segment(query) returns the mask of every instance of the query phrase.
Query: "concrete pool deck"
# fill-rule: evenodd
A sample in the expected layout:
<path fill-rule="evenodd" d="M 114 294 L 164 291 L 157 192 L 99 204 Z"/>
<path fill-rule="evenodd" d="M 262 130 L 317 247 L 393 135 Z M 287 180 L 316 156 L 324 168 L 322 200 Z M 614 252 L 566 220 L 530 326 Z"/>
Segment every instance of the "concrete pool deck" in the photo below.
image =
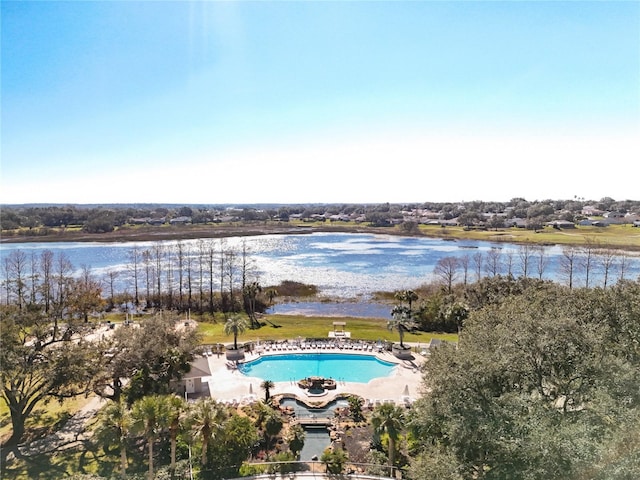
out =
<path fill-rule="evenodd" d="M 408 389 L 410 399 L 415 399 L 420 396 L 422 379 L 420 368 L 426 357 L 415 353 L 412 360 L 400 360 L 389 352 L 344 351 L 337 349 L 308 349 L 282 352 L 267 352 L 246 354 L 245 361 L 250 361 L 263 356 L 299 353 L 347 353 L 355 355 L 375 355 L 378 359 L 397 364 L 389 376 L 376 378 L 367 383 L 345 382 L 339 381 L 335 390 L 328 390 L 326 395 L 318 397 L 308 396 L 306 390 L 299 388 L 295 382 L 274 382 L 274 388 L 270 390 L 271 395 L 292 394 L 303 400 L 312 401 L 330 401 L 340 394 L 355 394 L 373 402 L 393 401 L 402 404 L 404 400 L 405 389 Z M 247 377 L 235 368 L 230 368 L 229 363 L 224 354 L 218 356 L 214 354 L 207 357 L 212 377 L 204 377 L 202 381 L 207 383 L 211 397 L 219 401 L 242 404 L 264 397 L 264 391 L 259 387 L 264 379 L 257 377 Z"/>

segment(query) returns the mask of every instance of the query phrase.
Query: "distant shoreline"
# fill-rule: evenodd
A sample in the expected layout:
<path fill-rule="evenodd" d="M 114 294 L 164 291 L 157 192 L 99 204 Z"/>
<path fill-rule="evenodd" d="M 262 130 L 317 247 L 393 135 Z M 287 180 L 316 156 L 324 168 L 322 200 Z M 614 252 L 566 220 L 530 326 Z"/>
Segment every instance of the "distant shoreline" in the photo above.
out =
<path fill-rule="evenodd" d="M 561 245 L 583 246 L 590 242 L 596 242 L 604 248 L 638 252 L 640 248 L 640 229 L 628 226 L 591 227 L 562 230 L 556 230 L 548 227 L 543 231 L 538 231 L 510 228 L 495 230 L 469 230 L 462 227 L 442 227 L 426 226 L 412 232 L 408 232 L 396 226 L 382 227 L 348 224 L 326 224 L 284 223 L 278 224 L 239 223 L 199 225 L 124 227 L 111 232 L 98 234 L 83 232 L 79 230 L 63 230 L 44 235 L 3 235 L 0 244 L 72 242 L 100 242 L 104 243 L 137 242 L 198 239 L 209 239 L 244 236 L 302 234 L 321 233 L 358 233 L 388 235 L 407 237 L 434 238 L 453 241 L 486 241 L 490 242 L 538 245 Z"/>

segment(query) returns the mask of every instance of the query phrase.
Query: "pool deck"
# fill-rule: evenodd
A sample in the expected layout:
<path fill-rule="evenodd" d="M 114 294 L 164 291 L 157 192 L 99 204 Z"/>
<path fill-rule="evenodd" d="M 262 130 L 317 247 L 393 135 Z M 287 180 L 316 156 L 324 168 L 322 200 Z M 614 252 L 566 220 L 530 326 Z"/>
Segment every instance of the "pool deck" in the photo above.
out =
<path fill-rule="evenodd" d="M 389 376 L 376 378 L 367 383 L 345 382 L 339 381 L 336 390 L 328 390 L 326 395 L 318 397 L 308 396 L 305 390 L 299 388 L 295 382 L 274 382 L 274 388 L 270 390 L 271 395 L 292 394 L 303 400 L 317 402 L 330 401 L 340 394 L 355 394 L 374 404 L 390 401 L 403 405 L 405 401 L 404 394 L 407 387 L 410 400 L 415 400 L 421 393 L 421 379 L 420 366 L 425 360 L 424 356 L 414 353 L 412 360 L 399 360 L 391 352 L 347 351 L 323 348 L 323 349 L 292 350 L 284 352 L 267 352 L 246 354 L 245 361 L 250 361 L 261 356 L 296 353 L 347 353 L 357 355 L 374 355 L 380 359 L 397 365 Z M 263 378 L 246 376 L 231 366 L 223 353 L 219 357 L 215 354 L 207 357 L 212 376 L 201 379 L 208 384 L 211 397 L 222 402 L 245 404 L 264 396 L 264 391 L 260 388 Z"/>

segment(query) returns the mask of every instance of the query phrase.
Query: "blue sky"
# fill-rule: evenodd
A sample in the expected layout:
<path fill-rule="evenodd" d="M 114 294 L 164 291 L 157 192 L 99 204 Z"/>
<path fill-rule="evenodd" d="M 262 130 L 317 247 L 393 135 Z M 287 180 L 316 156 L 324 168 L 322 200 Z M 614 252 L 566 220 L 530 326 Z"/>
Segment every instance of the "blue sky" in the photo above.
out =
<path fill-rule="evenodd" d="M 640 2 L 470 1 L 197 2 L 183 1 L 2 1 L 2 107 L 0 203 L 118 203 L 141 202 L 203 203 L 408 202 L 570 198 L 640 200 L 638 181 L 640 150 Z"/>

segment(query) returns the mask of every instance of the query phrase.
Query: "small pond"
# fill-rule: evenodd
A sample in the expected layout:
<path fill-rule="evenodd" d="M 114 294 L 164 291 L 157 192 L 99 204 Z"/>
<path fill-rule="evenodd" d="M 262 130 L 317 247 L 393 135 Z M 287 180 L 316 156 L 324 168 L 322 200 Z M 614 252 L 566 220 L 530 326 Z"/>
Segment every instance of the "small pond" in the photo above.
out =
<path fill-rule="evenodd" d="M 278 304 L 274 305 L 265 312 L 269 314 L 296 315 L 307 316 L 340 317 L 371 318 L 392 319 L 391 312 L 393 307 L 385 304 L 364 301 L 362 302 L 293 302 Z"/>

